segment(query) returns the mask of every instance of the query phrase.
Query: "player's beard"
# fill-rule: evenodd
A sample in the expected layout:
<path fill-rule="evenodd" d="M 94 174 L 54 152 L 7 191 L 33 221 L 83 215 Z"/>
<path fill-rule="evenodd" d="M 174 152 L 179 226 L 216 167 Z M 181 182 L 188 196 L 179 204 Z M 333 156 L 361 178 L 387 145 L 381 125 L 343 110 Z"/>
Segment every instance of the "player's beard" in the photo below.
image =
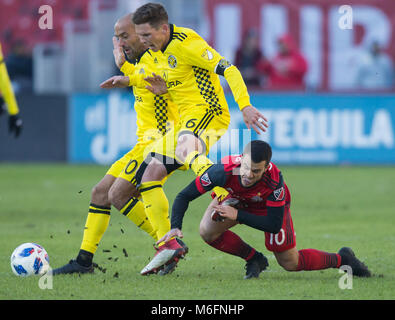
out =
<path fill-rule="evenodd" d="M 131 48 L 126 48 L 128 49 L 128 53 L 123 47 L 124 56 L 125 55 L 129 61 L 133 61 L 137 59 L 141 53 L 140 53 L 135 50 Z"/>
<path fill-rule="evenodd" d="M 124 49 L 123 48 L 123 52 L 125 56 L 126 56 L 129 61 L 131 61 L 136 60 L 137 56 L 133 50 L 131 49 L 130 48 L 128 52 Z"/>

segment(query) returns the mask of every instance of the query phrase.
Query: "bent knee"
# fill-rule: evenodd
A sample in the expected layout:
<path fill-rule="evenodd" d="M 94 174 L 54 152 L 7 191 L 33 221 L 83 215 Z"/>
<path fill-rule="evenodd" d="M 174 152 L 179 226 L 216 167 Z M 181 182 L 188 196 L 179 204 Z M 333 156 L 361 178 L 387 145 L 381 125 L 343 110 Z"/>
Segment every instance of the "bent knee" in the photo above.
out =
<path fill-rule="evenodd" d="M 200 225 L 200 227 L 199 232 L 202 239 L 207 243 L 211 243 L 217 239 L 221 234 L 214 232 L 205 226 L 204 225 Z"/>
<path fill-rule="evenodd" d="M 203 152 L 203 148 L 201 143 L 197 137 L 193 136 L 194 135 L 184 134 L 178 138 L 177 146 L 175 152 L 176 157 L 182 161 L 185 161 L 189 154 L 194 151 L 198 151 L 199 153 Z"/>
<path fill-rule="evenodd" d="M 100 204 L 107 203 L 109 202 L 108 197 L 108 188 L 104 186 L 99 183 L 100 184 L 98 184 L 92 188 L 91 195 L 92 201 L 95 202 L 100 202 Z"/>

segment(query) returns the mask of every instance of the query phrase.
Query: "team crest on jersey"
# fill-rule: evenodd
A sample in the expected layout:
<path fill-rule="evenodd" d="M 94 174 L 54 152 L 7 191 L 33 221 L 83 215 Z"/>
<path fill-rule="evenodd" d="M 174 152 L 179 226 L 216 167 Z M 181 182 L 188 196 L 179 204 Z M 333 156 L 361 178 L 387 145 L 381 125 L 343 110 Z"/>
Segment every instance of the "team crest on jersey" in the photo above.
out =
<path fill-rule="evenodd" d="M 202 57 L 202 58 L 207 59 L 205 60 L 211 61 L 214 57 L 213 53 L 209 50 L 207 49 L 203 52 Z"/>
<path fill-rule="evenodd" d="M 273 192 L 274 196 L 277 201 L 281 201 L 284 200 L 285 195 L 285 191 L 284 187 L 282 187 L 278 189 Z"/>
<path fill-rule="evenodd" d="M 205 187 L 209 186 L 212 183 L 208 175 L 208 173 L 206 173 L 202 175 L 201 180 L 202 185 Z"/>
<path fill-rule="evenodd" d="M 171 55 L 168 58 L 168 63 L 170 67 L 174 69 L 175 68 L 177 67 L 177 60 L 175 56 Z"/>

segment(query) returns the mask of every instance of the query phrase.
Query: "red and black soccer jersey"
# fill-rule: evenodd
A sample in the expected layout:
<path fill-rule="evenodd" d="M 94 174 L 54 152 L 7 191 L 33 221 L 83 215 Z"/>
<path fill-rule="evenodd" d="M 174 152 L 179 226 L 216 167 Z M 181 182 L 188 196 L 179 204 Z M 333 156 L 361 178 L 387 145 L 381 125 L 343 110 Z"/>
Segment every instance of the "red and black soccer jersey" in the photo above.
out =
<path fill-rule="evenodd" d="M 284 206 L 286 202 L 290 203 L 290 196 L 289 191 L 283 179 L 281 172 L 275 164 L 271 163 L 260 181 L 249 187 L 242 186 L 239 172 L 241 156 L 229 156 L 222 159 L 222 165 L 215 165 L 205 172 L 202 176 L 197 178 L 195 182 L 198 189 L 202 194 L 213 189 L 212 184 L 225 188 L 230 194 L 232 198 L 238 199 L 245 210 L 252 213 L 265 215 L 268 207 L 277 207 Z"/>
<path fill-rule="evenodd" d="M 278 168 L 272 162 L 260 180 L 252 186 L 248 187 L 242 186 L 239 172 L 240 166 L 241 156 L 230 156 L 223 159 L 221 164 L 216 164 L 209 168 L 203 175 L 198 177 L 177 196 L 173 206 L 171 222 L 173 228 L 181 228 L 182 224 L 182 220 L 190 202 L 201 195 L 212 190 L 216 186 L 223 187 L 230 193 L 230 197 L 239 199 L 238 216 L 237 220 L 242 223 L 267 232 L 276 233 L 280 230 L 282 225 L 285 205 L 289 207 L 290 199 L 290 194 L 288 189 Z"/>

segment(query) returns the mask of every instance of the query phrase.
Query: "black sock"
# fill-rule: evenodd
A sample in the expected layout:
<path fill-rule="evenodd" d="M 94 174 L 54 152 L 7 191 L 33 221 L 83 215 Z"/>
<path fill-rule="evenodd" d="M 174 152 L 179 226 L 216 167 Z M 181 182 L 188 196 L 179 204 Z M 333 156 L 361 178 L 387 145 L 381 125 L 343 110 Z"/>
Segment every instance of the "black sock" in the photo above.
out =
<path fill-rule="evenodd" d="M 76 260 L 79 265 L 86 267 L 90 267 L 92 264 L 94 254 L 84 250 L 80 250 Z"/>

